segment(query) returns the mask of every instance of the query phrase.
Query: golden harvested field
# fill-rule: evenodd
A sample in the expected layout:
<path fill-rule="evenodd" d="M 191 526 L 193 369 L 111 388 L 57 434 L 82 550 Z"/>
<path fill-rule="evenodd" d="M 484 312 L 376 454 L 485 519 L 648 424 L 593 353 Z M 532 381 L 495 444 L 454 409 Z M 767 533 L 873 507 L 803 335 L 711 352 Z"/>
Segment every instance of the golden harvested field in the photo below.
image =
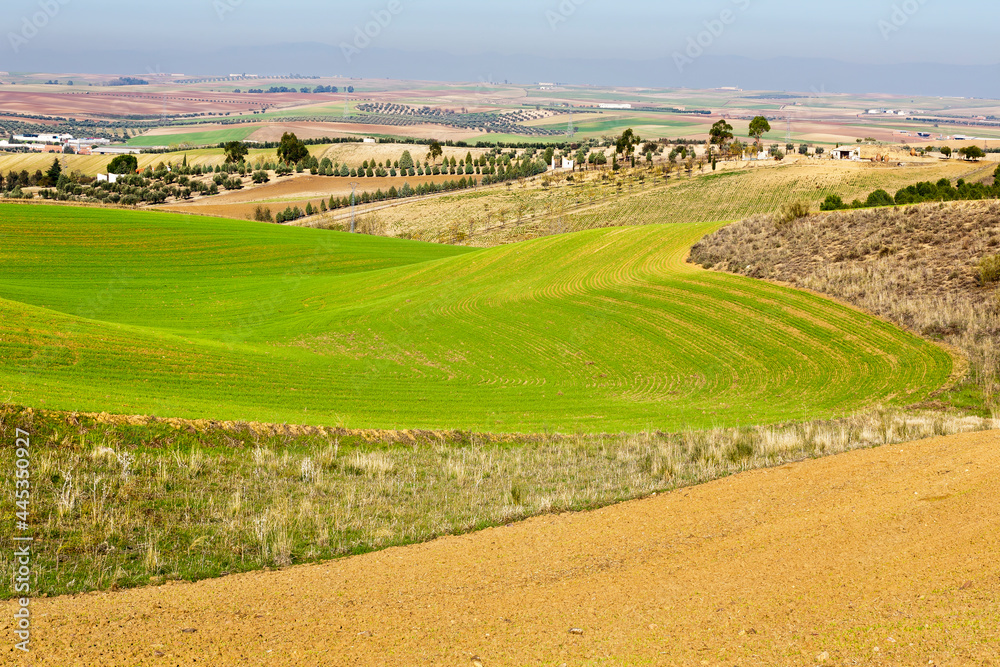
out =
<path fill-rule="evenodd" d="M 993 665 L 1000 659 L 997 554 L 1000 550 L 1000 479 L 996 474 L 999 433 L 985 432 L 886 446 L 752 472 L 588 513 L 543 516 L 514 525 L 326 563 L 171 586 L 33 600 L 32 657 L 22 662 L 9 643 L 5 651 L 11 664 L 53 665 L 218 664 L 269 665 L 338 664 L 365 665 L 716 665 Z M 7 602 L 0 626 L 11 637 L 13 605 Z"/>
<path fill-rule="evenodd" d="M 409 151 L 414 161 L 424 162 L 428 153 L 428 146 L 418 144 L 390 143 L 366 144 L 353 142 L 328 145 L 322 153 L 314 153 L 320 159 L 326 157 L 337 162 L 346 162 L 350 165 L 359 166 L 366 160 L 374 160 L 381 163 L 387 160 L 398 160 L 404 151 Z M 448 160 L 453 157 L 457 160 L 463 160 L 470 152 L 475 159 L 488 153 L 488 149 L 464 148 L 442 145 L 443 157 Z"/>
<path fill-rule="evenodd" d="M 975 180 L 992 174 L 996 164 L 932 160 L 919 161 L 899 167 L 821 160 L 804 160 L 794 163 L 763 168 L 748 168 L 691 179 L 681 179 L 663 191 L 617 200 L 606 206 L 568 217 L 573 229 L 634 224 L 639 220 L 646 223 L 693 222 L 743 219 L 756 214 L 775 211 L 788 201 L 805 201 L 815 211 L 830 193 L 840 195 L 847 203 L 857 198 L 864 199 L 874 190 L 882 188 L 894 195 L 897 190 L 920 181 L 936 181 L 942 178 Z"/>
<path fill-rule="evenodd" d="M 0 153 L 0 169 L 6 174 L 10 171 L 26 170 L 32 173 L 37 170 L 46 171 L 51 165 L 54 158 L 58 157 L 63 168 L 71 172 L 77 171 L 86 176 L 95 176 L 99 173 L 105 173 L 108 165 L 115 156 L 111 155 L 60 155 L 48 153 Z M 160 163 L 169 163 L 180 164 L 186 155 L 189 164 L 211 166 L 224 164 L 225 157 L 221 149 L 193 149 L 169 154 L 153 154 L 145 153 L 136 155 L 140 169 Z M 247 159 L 253 160 L 264 157 L 274 159 L 275 150 L 251 149 Z M 323 150 L 326 146 L 311 146 L 314 151 Z"/>
<path fill-rule="evenodd" d="M 898 167 L 809 159 L 783 163 L 719 163 L 719 171 L 680 176 L 675 172 L 668 182 L 641 169 L 621 171 L 617 176 L 597 171 L 578 173 L 570 183 L 562 175 L 545 188 L 541 180 L 494 187 L 473 194 L 465 193 L 418 200 L 389 208 L 381 208 L 374 213 L 389 235 L 404 236 L 430 241 L 453 242 L 457 238 L 464 244 L 485 247 L 555 233 L 598 227 L 639 224 L 733 220 L 776 210 L 787 201 L 806 200 L 815 211 L 828 194 L 839 194 L 848 202 L 881 187 L 894 192 L 917 181 L 985 177 L 995 169 L 995 163 L 925 160 Z"/>

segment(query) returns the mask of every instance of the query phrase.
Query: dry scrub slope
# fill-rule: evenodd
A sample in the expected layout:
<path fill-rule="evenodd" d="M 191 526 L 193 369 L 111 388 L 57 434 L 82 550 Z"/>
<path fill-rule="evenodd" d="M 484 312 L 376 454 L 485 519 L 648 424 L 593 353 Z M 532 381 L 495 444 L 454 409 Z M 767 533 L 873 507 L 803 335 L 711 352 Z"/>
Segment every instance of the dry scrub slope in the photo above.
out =
<path fill-rule="evenodd" d="M 777 224 L 771 216 L 758 216 L 719 230 L 693 246 L 690 261 L 721 270 L 794 285 L 842 299 L 936 341 L 942 340 L 959 348 L 970 357 L 972 377 L 988 398 L 998 395 L 997 373 L 1000 368 L 1000 309 L 995 286 L 980 284 L 980 261 L 1000 253 L 1000 204 L 991 201 L 943 203 L 815 215 L 787 224 Z"/>
<path fill-rule="evenodd" d="M 40 600 L 34 603 L 36 642 L 30 665 L 178 665 L 201 664 L 294 665 L 470 665 L 474 656 L 484 666 L 536 664 L 833 665 L 988 665 L 1000 659 L 998 639 L 1000 580 L 995 554 L 1000 550 L 1000 478 L 996 475 L 998 434 L 989 432 L 872 449 L 740 475 L 701 486 L 589 513 L 540 517 L 520 524 L 324 564 L 166 587 Z M 0 626 L 8 637 L 13 609 L 7 603 Z"/>

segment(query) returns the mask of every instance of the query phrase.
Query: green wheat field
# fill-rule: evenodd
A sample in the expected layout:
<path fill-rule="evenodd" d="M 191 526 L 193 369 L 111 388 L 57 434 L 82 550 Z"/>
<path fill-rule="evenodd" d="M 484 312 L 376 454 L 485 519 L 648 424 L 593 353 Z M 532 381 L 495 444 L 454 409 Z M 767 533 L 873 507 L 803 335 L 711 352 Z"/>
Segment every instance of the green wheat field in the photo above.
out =
<path fill-rule="evenodd" d="M 150 212 L 4 204 L 0 208 L 0 385 L 8 402 L 50 409 L 388 429 L 459 429 L 486 432 L 542 432 L 606 433 L 762 424 L 846 414 L 875 404 L 904 405 L 921 401 L 947 381 L 953 367 L 948 353 L 885 322 L 816 296 L 749 279 L 706 271 L 684 262 L 689 247 L 720 224 L 677 224 L 592 230 L 481 250 L 316 230 Z"/>

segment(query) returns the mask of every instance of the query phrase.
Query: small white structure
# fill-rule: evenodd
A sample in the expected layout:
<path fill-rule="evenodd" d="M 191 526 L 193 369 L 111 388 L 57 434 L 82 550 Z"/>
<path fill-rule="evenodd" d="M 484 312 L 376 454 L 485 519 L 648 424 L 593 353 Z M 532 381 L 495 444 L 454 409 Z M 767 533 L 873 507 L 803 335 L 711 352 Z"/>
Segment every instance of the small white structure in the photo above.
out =
<path fill-rule="evenodd" d="M 552 170 L 556 170 L 558 168 L 565 170 L 573 170 L 575 166 L 575 161 L 564 157 L 561 160 L 561 167 L 557 166 L 557 160 L 555 156 L 553 156 L 551 166 Z"/>
<path fill-rule="evenodd" d="M 97 182 L 107 182 L 114 185 L 119 177 L 119 174 L 112 174 L 97 174 Z"/>
<path fill-rule="evenodd" d="M 599 108 L 604 109 L 612 109 L 625 110 L 632 109 L 632 104 L 620 104 L 604 103 L 599 104 Z"/>
<path fill-rule="evenodd" d="M 373 144 L 377 143 L 376 139 L 371 137 L 367 137 L 363 138 L 363 143 L 368 144 Z"/>
<path fill-rule="evenodd" d="M 861 161 L 860 148 L 856 147 L 844 146 L 833 149 L 830 151 L 831 159 L 838 160 Z"/>

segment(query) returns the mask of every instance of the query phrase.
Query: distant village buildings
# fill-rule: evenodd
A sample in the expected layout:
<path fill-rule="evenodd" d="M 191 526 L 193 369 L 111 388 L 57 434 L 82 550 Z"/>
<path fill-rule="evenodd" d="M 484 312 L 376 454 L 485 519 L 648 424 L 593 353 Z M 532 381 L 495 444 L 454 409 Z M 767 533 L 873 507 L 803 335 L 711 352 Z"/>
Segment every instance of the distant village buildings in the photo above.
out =
<path fill-rule="evenodd" d="M 868 109 L 865 113 L 868 115 L 885 115 L 902 116 L 906 116 L 911 114 L 911 112 L 907 110 L 896 110 L 880 108 L 881 109 Z"/>
<path fill-rule="evenodd" d="M 599 108 L 604 109 L 629 110 L 633 108 L 631 104 L 604 103 L 599 104 Z"/>
<path fill-rule="evenodd" d="M 101 138 L 75 138 L 70 134 L 34 134 L 26 133 L 13 136 L 13 142 L 0 141 L 0 148 L 9 148 L 26 149 L 32 152 L 43 152 L 58 153 L 65 152 L 68 147 L 76 153 L 87 155 L 92 153 L 94 147 L 110 145 L 110 140 Z"/>

